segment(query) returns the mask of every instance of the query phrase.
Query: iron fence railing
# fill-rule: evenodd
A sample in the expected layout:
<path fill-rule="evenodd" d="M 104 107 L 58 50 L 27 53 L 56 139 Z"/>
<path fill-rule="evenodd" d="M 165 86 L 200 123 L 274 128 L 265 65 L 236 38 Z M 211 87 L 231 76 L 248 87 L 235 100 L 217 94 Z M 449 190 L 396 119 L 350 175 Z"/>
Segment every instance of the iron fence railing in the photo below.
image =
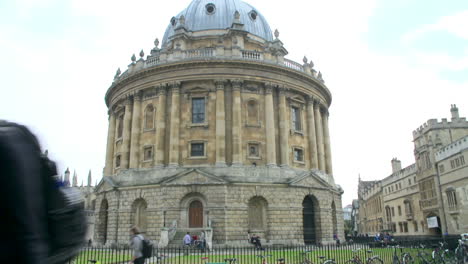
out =
<path fill-rule="evenodd" d="M 265 256 L 267 263 L 271 264 L 280 263 L 277 259 L 284 259 L 284 264 L 297 264 L 306 263 L 304 257 L 305 255 L 312 263 L 321 264 L 320 256 L 324 256 L 327 259 L 334 259 L 337 264 L 344 263 L 356 254 L 364 261 L 368 257 L 377 255 L 386 263 L 391 264 L 395 249 L 389 247 L 389 245 L 394 245 L 394 242 L 388 243 L 377 242 L 365 243 L 348 243 L 339 245 L 327 245 L 319 246 L 315 245 L 297 246 L 272 245 L 257 249 L 252 245 L 251 247 L 215 247 L 210 251 L 194 247 L 182 247 L 154 248 L 153 257 L 146 259 L 145 263 L 156 264 L 218 264 L 229 263 L 228 259 L 236 258 L 236 264 L 260 264 L 264 260 L 259 256 Z M 132 256 L 133 250 L 127 245 L 125 246 L 103 247 L 85 247 L 78 256 L 69 262 L 69 264 L 81 264 L 98 263 L 102 264 L 121 263 L 128 263 Z M 403 252 L 411 254 L 416 261 L 418 251 L 424 250 L 429 253 L 443 240 L 437 239 L 429 239 L 422 241 L 413 240 L 403 241 L 399 241 L 397 252 L 399 257 Z M 449 249 L 453 250 L 456 245 L 456 239 L 445 239 Z M 419 245 L 425 245 L 426 249 L 420 249 Z"/>

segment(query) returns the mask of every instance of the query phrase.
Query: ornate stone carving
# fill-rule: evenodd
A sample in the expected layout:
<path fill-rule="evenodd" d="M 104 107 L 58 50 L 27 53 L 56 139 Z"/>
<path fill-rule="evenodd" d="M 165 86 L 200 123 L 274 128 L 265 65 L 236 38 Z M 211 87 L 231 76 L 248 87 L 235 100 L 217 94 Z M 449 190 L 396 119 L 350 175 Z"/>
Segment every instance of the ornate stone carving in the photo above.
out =
<path fill-rule="evenodd" d="M 118 68 L 114 77 L 114 80 L 118 78 L 120 76 L 121 72 L 120 68 Z"/>
<path fill-rule="evenodd" d="M 131 94 L 129 94 L 125 96 L 125 100 L 124 104 L 127 105 L 132 105 L 133 101 L 133 95 Z"/>
<path fill-rule="evenodd" d="M 317 77 L 317 79 L 323 83 L 324 83 L 324 80 L 322 76 L 322 74 L 319 70 Z"/>
<path fill-rule="evenodd" d="M 179 19 L 179 22 L 180 26 L 184 26 L 185 24 L 185 16 L 183 15 L 181 15 Z"/>
<path fill-rule="evenodd" d="M 237 10 L 234 12 L 234 16 L 235 22 L 240 22 L 240 14 Z"/>
<path fill-rule="evenodd" d="M 220 90 L 224 89 L 224 87 L 226 80 L 222 79 L 219 79 L 215 80 L 215 82 L 216 90 Z"/>
<path fill-rule="evenodd" d="M 143 90 L 138 90 L 134 92 L 133 97 L 134 95 L 134 100 L 136 100 L 141 101 L 143 97 Z"/>
<path fill-rule="evenodd" d="M 142 59 L 144 57 L 144 53 L 143 49 L 142 49 L 139 54 Z"/>
<path fill-rule="evenodd" d="M 307 64 L 308 60 L 306 56 L 304 56 L 303 59 L 304 64 Z"/>
<path fill-rule="evenodd" d="M 179 81 L 173 81 L 175 82 L 171 83 L 171 87 L 174 93 L 175 92 L 180 92 L 181 82 Z"/>
<path fill-rule="evenodd" d="M 274 35 L 277 40 L 279 36 L 279 32 L 278 29 L 275 29 Z"/>
<path fill-rule="evenodd" d="M 131 58 L 132 63 L 135 63 L 136 59 L 136 57 L 134 53 Z"/>
<path fill-rule="evenodd" d="M 155 48 L 157 49 L 159 45 L 159 40 L 157 37 L 154 41 Z"/>
<path fill-rule="evenodd" d="M 278 87 L 278 91 L 281 95 L 285 95 L 288 90 L 289 90 L 286 86 L 282 85 L 279 85 Z"/>
<path fill-rule="evenodd" d="M 161 84 L 160 85 L 159 84 L 157 88 L 158 94 L 159 95 L 167 95 L 167 90 L 165 85 Z"/>
<path fill-rule="evenodd" d="M 234 79 L 230 81 L 232 86 L 233 90 L 240 90 L 241 86 L 242 88 L 243 82 L 243 81 L 239 79 Z"/>
<path fill-rule="evenodd" d="M 273 86 L 274 87 L 272 83 L 265 83 L 265 93 L 267 94 L 271 94 L 273 90 Z"/>

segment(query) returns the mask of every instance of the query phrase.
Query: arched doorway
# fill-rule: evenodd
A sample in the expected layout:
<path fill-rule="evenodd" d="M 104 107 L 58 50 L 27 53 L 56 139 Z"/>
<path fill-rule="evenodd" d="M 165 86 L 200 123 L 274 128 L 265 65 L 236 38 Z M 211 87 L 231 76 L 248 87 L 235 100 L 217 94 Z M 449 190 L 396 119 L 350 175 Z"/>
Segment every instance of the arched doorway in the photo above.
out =
<path fill-rule="evenodd" d="M 318 203 L 315 198 L 309 195 L 305 197 L 302 203 L 303 211 L 303 226 L 304 244 L 313 244 L 317 243 L 317 222 L 316 220 L 318 216 L 316 214 L 316 208 L 318 207 Z"/>
<path fill-rule="evenodd" d="M 102 244 L 105 244 L 107 241 L 107 236 L 108 216 L 108 203 L 106 199 L 103 199 L 101 203 L 100 209 L 99 212 L 99 223 L 98 234 Z"/>
<path fill-rule="evenodd" d="M 189 208 L 189 228 L 198 228 L 203 227 L 203 205 L 199 200 L 195 200 L 190 203 Z"/>

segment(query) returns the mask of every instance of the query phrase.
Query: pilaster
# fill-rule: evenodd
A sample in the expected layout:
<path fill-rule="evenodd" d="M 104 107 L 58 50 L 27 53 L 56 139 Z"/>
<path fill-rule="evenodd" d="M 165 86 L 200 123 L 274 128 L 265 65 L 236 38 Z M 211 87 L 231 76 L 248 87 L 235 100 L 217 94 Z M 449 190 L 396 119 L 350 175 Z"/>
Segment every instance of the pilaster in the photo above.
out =
<path fill-rule="evenodd" d="M 133 96 L 127 96 L 125 103 L 124 123 L 123 128 L 122 145 L 122 149 L 121 168 L 124 169 L 128 169 L 129 167 L 130 146 L 131 132 L 132 114 L 132 110 Z"/>
<path fill-rule="evenodd" d="M 233 160 L 232 165 L 237 166 L 242 164 L 242 132 L 241 127 L 242 127 L 241 98 L 241 92 L 242 80 L 231 80 L 232 87 L 233 101 L 232 134 L 233 148 L 232 146 L 233 154 Z"/>
<path fill-rule="evenodd" d="M 179 140 L 180 118 L 180 82 L 174 82 L 171 86 L 172 91 L 171 106 L 170 132 L 170 138 L 169 167 L 179 167 Z"/>
<path fill-rule="evenodd" d="M 279 95 L 279 119 L 280 145 L 281 167 L 288 167 L 289 165 L 289 128 L 289 124 L 287 116 L 286 95 L 286 87 L 278 87 Z"/>
<path fill-rule="evenodd" d="M 325 171 L 325 161 L 324 152 L 323 133 L 322 120 L 321 116 L 321 112 L 320 107 L 321 109 L 320 101 L 316 100 L 314 105 L 315 119 L 315 123 L 316 127 L 315 128 L 317 137 L 317 141 L 318 159 L 319 170 L 324 171 Z"/>
<path fill-rule="evenodd" d="M 226 134 L 225 125 L 225 104 L 224 100 L 225 86 L 225 80 L 215 80 L 216 90 L 216 133 L 215 137 L 216 141 L 216 166 L 226 166 L 225 152 L 226 148 L 225 141 L 225 132 Z"/>
<path fill-rule="evenodd" d="M 265 83 L 265 112 L 266 146 L 266 162 L 267 166 L 272 167 L 277 167 L 276 158 L 276 151 L 275 128 L 274 116 L 273 95 L 273 85 L 270 83 Z"/>
<path fill-rule="evenodd" d="M 155 143 L 154 147 L 155 151 L 155 166 L 160 167 L 164 166 L 165 141 L 166 123 L 166 107 L 167 93 L 165 85 L 161 85 L 158 89 L 158 103 L 156 111 L 157 111 L 156 126 Z"/>
<path fill-rule="evenodd" d="M 330 175 L 334 174 L 333 173 L 332 168 L 332 163 L 331 148 L 330 141 L 329 128 L 328 121 L 329 113 L 327 109 L 323 108 L 322 114 L 323 126 L 324 141 L 325 157 L 325 165 L 326 173 Z"/>
<path fill-rule="evenodd" d="M 141 106 L 142 92 L 138 91 L 134 94 L 133 107 L 132 123 L 131 138 L 131 144 L 129 161 L 129 168 L 138 168 L 139 164 L 140 144 L 139 145 L 140 137 L 140 126 Z"/>
<path fill-rule="evenodd" d="M 307 114 L 308 136 L 308 142 L 309 142 L 311 165 L 311 169 L 318 168 L 317 144 L 316 129 L 314 114 L 314 101 L 313 97 L 309 96 L 307 99 Z"/>
<path fill-rule="evenodd" d="M 104 172 L 104 176 L 109 176 L 113 175 L 113 161 L 114 153 L 115 137 L 116 119 L 111 106 L 111 109 L 109 109 L 109 119 L 108 134 L 107 141 L 106 156 L 106 160 Z"/>

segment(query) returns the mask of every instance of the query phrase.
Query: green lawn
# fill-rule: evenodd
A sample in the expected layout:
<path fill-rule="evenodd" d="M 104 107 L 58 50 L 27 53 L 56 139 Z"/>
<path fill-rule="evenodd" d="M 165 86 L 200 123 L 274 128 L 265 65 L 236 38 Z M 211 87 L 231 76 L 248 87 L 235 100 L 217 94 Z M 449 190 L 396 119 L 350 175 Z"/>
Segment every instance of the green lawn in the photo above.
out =
<path fill-rule="evenodd" d="M 127 250 L 126 251 L 122 251 L 102 249 L 93 249 L 91 250 L 85 250 L 80 253 L 74 260 L 73 264 L 90 264 L 89 260 L 96 260 L 100 261 L 100 264 L 104 264 L 119 263 L 128 262 L 131 258 L 131 252 Z"/>

